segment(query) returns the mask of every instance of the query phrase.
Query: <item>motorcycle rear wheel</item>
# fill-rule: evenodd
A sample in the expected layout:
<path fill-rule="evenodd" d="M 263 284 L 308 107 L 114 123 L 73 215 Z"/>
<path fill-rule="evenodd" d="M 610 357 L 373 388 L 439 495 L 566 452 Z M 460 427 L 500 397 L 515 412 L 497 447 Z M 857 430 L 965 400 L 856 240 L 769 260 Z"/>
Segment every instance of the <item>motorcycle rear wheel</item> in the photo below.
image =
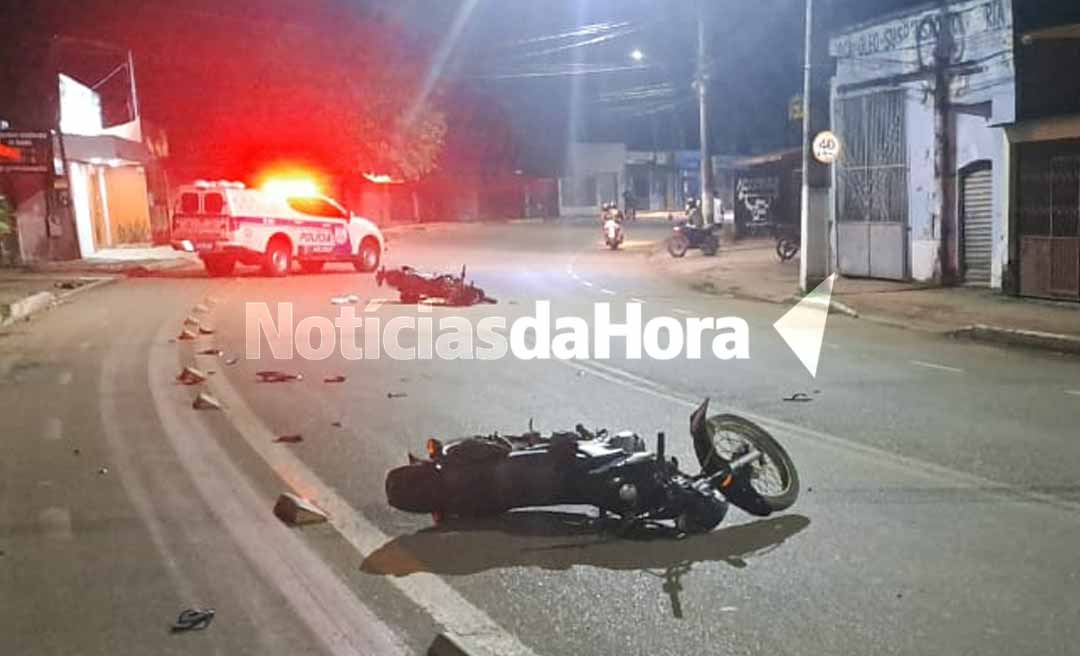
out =
<path fill-rule="evenodd" d="M 712 416 L 707 421 L 713 447 L 720 456 L 729 461 L 736 459 L 751 447 L 762 453 L 762 458 L 750 465 L 749 486 L 758 498 L 747 504 L 740 503 L 740 499 L 728 497 L 733 503 L 753 514 L 766 514 L 787 509 L 797 500 L 800 486 L 797 471 L 792 460 L 784 448 L 763 428 L 748 420 L 735 415 L 725 414 Z M 767 512 L 755 512 L 762 506 Z"/>

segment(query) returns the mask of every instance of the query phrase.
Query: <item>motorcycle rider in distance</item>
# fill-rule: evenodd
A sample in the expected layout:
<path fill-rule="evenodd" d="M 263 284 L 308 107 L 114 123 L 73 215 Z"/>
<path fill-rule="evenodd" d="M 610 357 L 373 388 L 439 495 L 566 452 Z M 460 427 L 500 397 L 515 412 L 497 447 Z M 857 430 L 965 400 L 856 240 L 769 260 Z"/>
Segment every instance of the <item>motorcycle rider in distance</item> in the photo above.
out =
<path fill-rule="evenodd" d="M 634 195 L 629 187 L 623 192 L 624 215 L 628 221 L 632 221 L 636 220 L 636 200 Z"/>
<path fill-rule="evenodd" d="M 688 223 L 693 227 L 704 228 L 704 215 L 701 209 L 700 199 L 691 196 L 686 202 L 686 207 L 685 212 Z"/>

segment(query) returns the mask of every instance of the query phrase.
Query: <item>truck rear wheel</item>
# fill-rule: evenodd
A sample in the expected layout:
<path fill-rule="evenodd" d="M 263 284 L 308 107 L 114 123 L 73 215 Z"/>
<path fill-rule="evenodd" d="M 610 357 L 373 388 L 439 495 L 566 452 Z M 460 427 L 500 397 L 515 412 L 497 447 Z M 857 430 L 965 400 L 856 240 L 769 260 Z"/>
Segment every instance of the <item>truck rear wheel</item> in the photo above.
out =
<path fill-rule="evenodd" d="M 290 272 L 292 261 L 291 245 L 288 240 L 279 236 L 272 239 L 268 245 L 263 260 L 263 270 L 266 275 L 276 277 L 281 277 L 286 276 Z"/>
<path fill-rule="evenodd" d="M 231 275 L 235 271 L 236 261 L 235 257 L 224 255 L 207 255 L 202 258 L 205 267 L 208 273 L 212 277 L 222 277 Z"/>

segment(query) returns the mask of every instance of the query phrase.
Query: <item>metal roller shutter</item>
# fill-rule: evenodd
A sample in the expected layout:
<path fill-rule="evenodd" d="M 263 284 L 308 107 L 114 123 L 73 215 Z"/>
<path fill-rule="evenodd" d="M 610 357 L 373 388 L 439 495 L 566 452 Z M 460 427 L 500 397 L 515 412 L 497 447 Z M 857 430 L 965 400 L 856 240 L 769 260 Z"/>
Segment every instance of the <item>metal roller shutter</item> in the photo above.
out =
<path fill-rule="evenodd" d="M 991 266 L 993 246 L 992 231 L 993 219 L 992 204 L 993 200 L 992 183 L 992 170 L 982 169 L 971 173 L 964 178 L 962 196 L 963 218 L 962 227 L 963 261 L 965 281 L 974 284 L 989 286 L 991 277 Z"/>

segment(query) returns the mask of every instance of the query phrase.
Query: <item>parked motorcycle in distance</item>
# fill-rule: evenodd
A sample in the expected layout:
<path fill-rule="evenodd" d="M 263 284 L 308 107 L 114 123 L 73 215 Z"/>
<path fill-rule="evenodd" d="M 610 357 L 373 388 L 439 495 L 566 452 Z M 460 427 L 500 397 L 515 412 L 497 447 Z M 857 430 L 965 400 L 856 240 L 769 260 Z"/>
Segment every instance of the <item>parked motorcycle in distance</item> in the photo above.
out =
<path fill-rule="evenodd" d="M 623 229 L 623 214 L 614 202 L 605 202 L 601 208 L 602 229 L 605 243 L 606 246 L 612 250 L 617 250 L 624 240 Z"/>
<path fill-rule="evenodd" d="M 476 436 L 444 443 L 434 438 L 428 440 L 426 460 L 409 453 L 409 464 L 388 471 L 385 486 L 390 506 L 411 513 L 431 513 L 437 523 L 449 517 L 492 516 L 517 508 L 558 505 L 590 505 L 599 508 L 601 520 L 613 515 L 621 532 L 645 523 L 673 520 L 680 533 L 704 533 L 719 525 L 731 503 L 757 517 L 788 509 L 798 497 L 799 481 L 795 466 L 784 448 L 762 427 L 731 414 L 708 416 L 707 398 L 690 416 L 690 432 L 701 471 L 694 476 L 681 471 L 677 459 L 666 456 L 664 433 L 658 433 L 655 451 L 648 451 L 642 438 L 629 430 L 613 434 L 605 430 L 589 431 L 579 424 L 574 431 L 542 435 L 530 428 L 525 434 Z"/>
<path fill-rule="evenodd" d="M 773 233 L 776 240 L 776 253 L 781 262 L 786 262 L 794 258 L 799 252 L 801 248 L 801 235 L 799 226 L 781 225 L 775 225 L 773 229 Z"/>

